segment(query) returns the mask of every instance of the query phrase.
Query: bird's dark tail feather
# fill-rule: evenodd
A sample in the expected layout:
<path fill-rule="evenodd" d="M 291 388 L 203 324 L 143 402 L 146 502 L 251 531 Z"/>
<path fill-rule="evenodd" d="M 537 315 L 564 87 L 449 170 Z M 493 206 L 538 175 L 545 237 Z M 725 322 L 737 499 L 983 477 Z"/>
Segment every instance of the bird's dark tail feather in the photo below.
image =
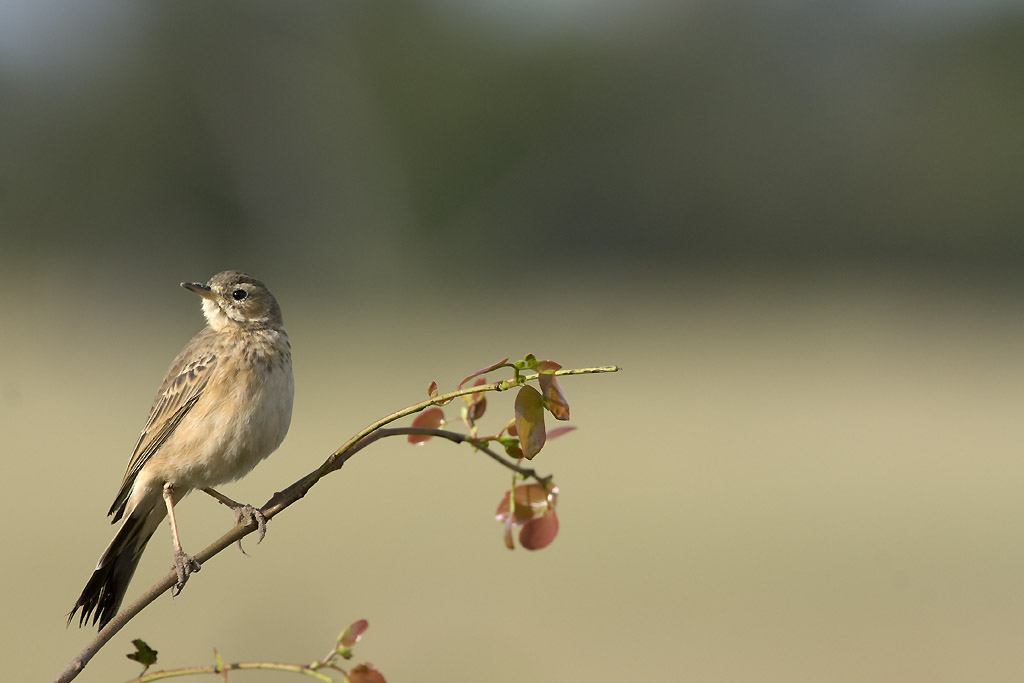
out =
<path fill-rule="evenodd" d="M 83 626 L 90 620 L 101 629 L 117 614 L 128 587 L 145 547 L 159 523 L 153 525 L 151 515 L 136 509 L 124 521 L 100 559 L 96 568 L 68 617 L 68 625 L 81 607 L 79 627 Z"/>

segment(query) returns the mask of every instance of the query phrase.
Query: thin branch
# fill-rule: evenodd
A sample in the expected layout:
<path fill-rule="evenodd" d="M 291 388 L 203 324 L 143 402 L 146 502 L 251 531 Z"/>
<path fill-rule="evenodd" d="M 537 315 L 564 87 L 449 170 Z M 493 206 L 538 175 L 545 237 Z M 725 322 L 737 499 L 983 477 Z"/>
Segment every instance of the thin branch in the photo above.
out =
<path fill-rule="evenodd" d="M 470 387 L 434 397 L 387 416 L 362 429 L 327 458 L 317 469 L 271 497 L 260 509 L 268 521 L 302 498 L 323 476 L 342 467 L 347 460 L 371 443 L 388 434 L 369 436 L 390 423 L 434 405 L 444 405 L 461 396 L 490 391 L 503 391 L 538 378 L 538 373 L 487 384 Z M 177 583 L 177 574 L 172 571 L 146 591 L 109 621 L 85 647 L 72 659 L 52 683 L 66 683 L 74 679 L 105 644 L 144 608 Z M 258 528 L 255 520 L 243 525 L 237 525 L 194 556 L 201 565 Z M 555 375 L 579 375 L 618 372 L 619 366 L 596 367 L 555 371 Z M 531 469 L 527 475 L 541 480 Z M 499 457 L 503 465 L 508 465 Z M 436 435 L 449 438 L 443 434 Z"/>
<path fill-rule="evenodd" d="M 409 428 L 383 428 L 379 429 L 367 438 L 375 441 L 379 438 L 402 435 L 428 435 L 446 439 L 458 444 L 467 443 L 490 457 L 505 467 L 527 478 L 532 478 L 542 484 L 546 484 L 552 476 L 542 477 L 533 469 L 520 466 L 484 445 L 485 439 L 474 438 L 470 435 L 441 429 L 407 427 Z M 358 447 L 362 448 L 370 444 L 361 442 Z"/>
<path fill-rule="evenodd" d="M 225 664 L 221 666 L 213 665 L 202 667 L 191 667 L 153 672 L 128 681 L 128 683 L 148 683 L 169 678 L 208 674 L 219 675 L 226 671 L 237 670 L 274 670 L 307 675 L 328 683 L 336 683 L 335 679 L 318 672 L 308 666 L 268 662 L 241 662 L 239 663 Z"/>

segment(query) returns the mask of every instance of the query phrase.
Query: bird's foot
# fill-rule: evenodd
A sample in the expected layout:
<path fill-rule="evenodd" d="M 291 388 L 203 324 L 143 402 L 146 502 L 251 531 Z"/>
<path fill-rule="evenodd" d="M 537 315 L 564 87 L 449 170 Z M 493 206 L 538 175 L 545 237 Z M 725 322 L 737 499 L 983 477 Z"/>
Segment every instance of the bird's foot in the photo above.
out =
<path fill-rule="evenodd" d="M 193 557 L 186 554 L 179 549 L 175 554 L 173 569 L 177 576 L 177 582 L 172 589 L 172 596 L 177 596 L 183 589 L 190 575 L 194 572 L 198 572 L 201 568 L 200 563 Z"/>
<path fill-rule="evenodd" d="M 233 507 L 235 514 L 235 525 L 246 525 L 255 522 L 257 526 L 257 531 L 258 535 L 257 544 L 261 543 L 266 534 L 266 524 L 268 520 L 264 514 L 260 509 L 248 504 L 238 504 Z M 238 546 L 242 553 L 246 554 L 242 545 L 242 539 L 238 539 Z"/>
<path fill-rule="evenodd" d="M 261 543 L 266 533 L 267 518 L 260 509 L 248 504 L 242 504 L 233 500 L 211 488 L 204 488 L 206 493 L 234 511 L 236 526 L 249 524 L 255 522 L 257 526 L 258 538 L 257 543 Z M 239 538 L 238 545 L 241 552 L 246 554 Z"/>

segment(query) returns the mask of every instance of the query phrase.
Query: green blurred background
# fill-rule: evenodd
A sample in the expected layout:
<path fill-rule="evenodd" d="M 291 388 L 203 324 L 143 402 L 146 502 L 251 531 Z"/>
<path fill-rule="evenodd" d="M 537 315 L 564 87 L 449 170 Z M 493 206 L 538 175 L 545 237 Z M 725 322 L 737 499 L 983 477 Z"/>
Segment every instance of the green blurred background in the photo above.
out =
<path fill-rule="evenodd" d="M 265 280 L 281 302 L 295 351 L 297 395 L 291 433 L 277 454 L 224 493 L 256 504 L 312 469 L 358 428 L 496 360 L 529 352 L 572 366 L 620 363 L 624 373 L 564 381 L 578 431 L 549 446 L 534 463 L 558 477 L 562 536 L 543 552 L 505 551 L 493 512 L 509 478 L 485 459 L 452 445 L 383 443 L 362 454 L 271 524 L 266 542 L 220 555 L 175 599 L 165 596 L 123 630 L 78 679 L 116 682 L 137 674 L 129 640 L 144 637 L 167 667 L 211 663 L 213 646 L 228 660 L 309 661 L 322 655 L 344 624 L 366 617 L 372 625 L 356 656 L 377 664 L 390 680 L 1019 681 L 1024 675 L 1024 511 L 1022 314 L 1024 235 L 1024 8 L 1014 0 L 786 1 L 435 0 L 419 2 L 11 2 L 0 4 L 0 285 L 6 295 L 0 341 L 0 438 L 8 514 L 2 530 L 0 647 L 8 680 L 49 680 L 90 637 L 63 621 L 112 533 L 104 518 L 165 365 L 201 323 L 197 301 L 176 284 L 237 267 Z M 180 508 L 185 548 L 196 552 L 230 526 L 230 514 L 202 496 Z M 128 599 L 166 572 L 171 550 L 162 530 L 150 545 Z M 491 425 L 512 411 L 510 395 L 491 400 Z M 284 680 L 281 675 L 251 674 L 238 680 Z"/>

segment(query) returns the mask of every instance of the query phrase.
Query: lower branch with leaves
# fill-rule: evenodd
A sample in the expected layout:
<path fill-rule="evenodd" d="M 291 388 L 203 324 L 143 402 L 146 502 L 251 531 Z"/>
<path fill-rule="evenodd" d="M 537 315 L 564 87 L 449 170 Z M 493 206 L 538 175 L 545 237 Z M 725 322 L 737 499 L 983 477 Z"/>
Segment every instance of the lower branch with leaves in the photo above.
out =
<path fill-rule="evenodd" d="M 513 527 L 520 526 L 519 542 L 525 549 L 538 550 L 552 543 L 558 532 L 556 509 L 558 489 L 552 475 L 542 475 L 523 463 L 534 459 L 547 442 L 575 428 L 567 426 L 546 430 L 545 413 L 560 421 L 569 420 L 569 404 L 557 378 L 561 377 L 618 372 L 617 365 L 564 370 L 558 363 L 529 356 L 511 363 L 507 358 L 466 376 L 453 392 L 439 394 L 436 382 L 431 382 L 426 400 L 384 417 L 359 431 L 328 457 L 317 469 L 272 496 L 260 509 L 265 520 L 270 520 L 304 497 L 325 475 L 338 470 L 353 456 L 381 438 L 404 435 L 409 443 L 419 445 L 435 437 L 467 445 L 512 471 L 512 485 L 500 498 L 495 517 L 504 525 L 504 543 L 514 549 Z M 226 680 L 228 671 L 259 668 L 289 671 L 331 681 L 319 670 L 330 667 L 352 683 L 383 683 L 384 679 L 371 665 L 360 665 L 348 671 L 332 664 L 349 650 L 367 626 L 358 621 L 343 632 L 329 657 L 311 665 L 260 663 L 223 664 L 218 657 L 213 666 L 152 673 L 134 680 L 139 682 L 195 674 L 218 674 Z M 110 620 L 53 681 L 57 683 L 72 681 L 104 645 L 142 610 L 178 583 L 178 575 L 173 570 Z M 486 393 L 517 389 L 513 415 L 496 433 L 482 435 L 478 424 L 488 408 Z M 256 520 L 238 524 L 195 556 L 200 566 L 260 527 Z M 137 640 L 137 651 L 128 656 L 148 666 L 155 662 L 156 651 Z M 511 378 L 489 383 L 483 375 L 504 369 L 511 370 Z M 461 400 L 457 417 L 449 418 L 444 408 L 457 399 Z M 409 427 L 386 427 L 390 424 L 411 415 L 416 415 Z M 464 432 L 444 428 L 450 424 L 462 425 Z"/>
<path fill-rule="evenodd" d="M 215 664 L 211 665 L 164 670 L 146 674 L 146 670 L 156 662 L 158 652 L 140 639 L 133 640 L 136 651 L 127 655 L 129 659 L 137 661 L 144 666 L 143 674 L 126 683 L 146 683 L 180 677 L 203 675 L 217 675 L 227 682 L 229 671 L 262 670 L 292 673 L 308 676 L 327 683 L 337 683 L 337 679 L 330 674 L 338 673 L 346 683 L 386 683 L 382 674 L 371 664 L 363 663 L 349 669 L 342 667 L 343 661 L 353 658 L 352 648 L 362 637 L 369 625 L 366 620 L 358 620 L 343 630 L 336 640 L 333 648 L 324 657 L 309 664 L 292 664 L 272 662 L 248 662 L 224 663 L 218 651 L 214 649 Z"/>

